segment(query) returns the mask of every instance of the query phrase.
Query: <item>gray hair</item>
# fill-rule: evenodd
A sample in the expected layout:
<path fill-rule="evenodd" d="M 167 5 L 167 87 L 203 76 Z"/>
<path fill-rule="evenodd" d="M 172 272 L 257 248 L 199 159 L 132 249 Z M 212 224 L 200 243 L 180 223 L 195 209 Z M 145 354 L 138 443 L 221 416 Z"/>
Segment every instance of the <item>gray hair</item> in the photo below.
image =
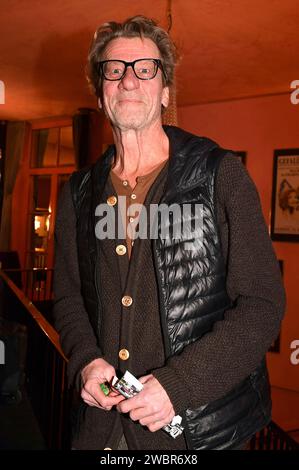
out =
<path fill-rule="evenodd" d="M 174 70 L 177 60 L 177 50 L 175 45 L 166 31 L 158 26 L 157 22 L 142 15 L 138 15 L 127 19 L 122 23 L 112 22 L 108 22 L 101 25 L 94 34 L 94 38 L 90 47 L 86 72 L 88 81 L 92 90 L 97 97 L 101 96 L 102 77 L 99 72 L 98 62 L 103 58 L 108 43 L 114 39 L 121 38 L 132 38 L 137 37 L 150 39 L 155 43 L 159 50 L 165 76 L 162 73 L 164 86 L 172 86 L 174 79 Z"/>

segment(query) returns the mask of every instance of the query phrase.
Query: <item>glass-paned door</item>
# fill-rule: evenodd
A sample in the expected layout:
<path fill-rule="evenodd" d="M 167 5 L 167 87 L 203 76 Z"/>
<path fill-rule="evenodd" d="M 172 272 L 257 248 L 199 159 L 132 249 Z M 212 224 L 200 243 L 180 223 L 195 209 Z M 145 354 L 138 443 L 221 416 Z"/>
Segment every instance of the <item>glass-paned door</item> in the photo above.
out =
<path fill-rule="evenodd" d="M 43 174 L 41 175 L 31 175 L 30 187 L 30 194 L 29 209 L 27 227 L 27 239 L 26 268 L 53 268 L 54 246 L 54 235 L 55 212 L 60 193 L 65 183 L 69 179 L 70 174 Z"/>
<path fill-rule="evenodd" d="M 63 186 L 68 179 L 70 175 L 75 169 L 75 154 L 73 144 L 73 139 L 72 126 L 68 124 L 64 125 L 51 127 L 42 126 L 39 128 L 33 128 L 31 132 L 31 141 L 28 164 L 29 197 L 26 215 L 26 241 L 24 241 L 25 255 L 25 267 L 29 269 L 36 269 L 43 268 L 52 269 L 54 262 L 54 227 L 58 200 Z"/>

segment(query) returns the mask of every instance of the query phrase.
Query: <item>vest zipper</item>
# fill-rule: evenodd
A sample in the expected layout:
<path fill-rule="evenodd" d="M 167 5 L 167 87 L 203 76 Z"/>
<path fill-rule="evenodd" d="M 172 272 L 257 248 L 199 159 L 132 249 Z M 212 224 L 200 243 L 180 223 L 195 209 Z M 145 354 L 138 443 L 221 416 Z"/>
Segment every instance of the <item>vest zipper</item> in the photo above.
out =
<path fill-rule="evenodd" d="M 153 254 L 154 256 L 155 272 L 156 270 L 159 297 L 160 311 L 160 316 L 164 341 L 165 355 L 165 359 L 168 359 L 171 355 L 171 348 L 166 319 L 166 311 L 163 299 L 162 291 L 161 278 L 158 267 L 157 255 L 156 254 L 155 246 L 154 242 L 152 242 Z"/>

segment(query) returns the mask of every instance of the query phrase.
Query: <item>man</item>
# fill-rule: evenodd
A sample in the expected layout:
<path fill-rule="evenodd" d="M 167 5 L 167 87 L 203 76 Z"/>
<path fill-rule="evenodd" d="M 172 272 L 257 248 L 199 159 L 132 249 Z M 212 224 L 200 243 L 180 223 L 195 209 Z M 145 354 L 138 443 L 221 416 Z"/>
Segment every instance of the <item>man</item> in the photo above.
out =
<path fill-rule="evenodd" d="M 82 401 L 77 413 L 72 442 L 75 449 L 239 449 L 257 431 L 269 422 L 271 413 L 269 386 L 264 356 L 278 332 L 284 309 L 284 293 L 277 263 L 265 226 L 256 190 L 244 167 L 233 154 L 223 151 L 214 141 L 192 135 L 178 128 L 162 126 L 161 111 L 167 107 L 175 63 L 175 49 L 167 34 L 151 20 L 138 16 L 121 23 L 107 23 L 97 30 L 89 55 L 89 80 L 112 126 L 114 143 L 93 166 L 73 174 L 63 191 L 56 221 L 55 310 L 56 324 L 64 350 L 69 359 L 69 378 L 81 392 Z M 128 370 L 143 383 L 143 391 L 127 400 L 112 390 L 107 397 L 99 386 Z M 131 237 L 138 234 L 137 221 L 144 225 L 144 218 L 135 213 L 135 202 L 143 205 L 147 215 L 155 204 L 163 205 L 162 216 L 156 217 L 159 237 Z M 183 418 L 184 433 L 175 440 L 162 429 L 177 414 Z M 112 237 L 110 228 L 105 238 L 100 229 L 102 220 L 119 224 Z M 167 208 L 193 207 L 193 211 L 169 214 Z M 124 197 L 130 216 L 118 217 Z M 177 237 L 173 236 L 181 222 L 186 229 Z M 170 229 L 168 236 L 161 236 L 163 225 Z"/>

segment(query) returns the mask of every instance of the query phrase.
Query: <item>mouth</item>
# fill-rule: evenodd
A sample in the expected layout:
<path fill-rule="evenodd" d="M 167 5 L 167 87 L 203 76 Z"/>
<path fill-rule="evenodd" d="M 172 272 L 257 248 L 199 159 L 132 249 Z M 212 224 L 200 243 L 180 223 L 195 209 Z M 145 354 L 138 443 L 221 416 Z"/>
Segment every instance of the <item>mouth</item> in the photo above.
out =
<path fill-rule="evenodd" d="M 141 100 L 131 99 L 130 98 L 126 99 L 118 100 L 118 103 L 142 103 L 142 101 Z"/>

